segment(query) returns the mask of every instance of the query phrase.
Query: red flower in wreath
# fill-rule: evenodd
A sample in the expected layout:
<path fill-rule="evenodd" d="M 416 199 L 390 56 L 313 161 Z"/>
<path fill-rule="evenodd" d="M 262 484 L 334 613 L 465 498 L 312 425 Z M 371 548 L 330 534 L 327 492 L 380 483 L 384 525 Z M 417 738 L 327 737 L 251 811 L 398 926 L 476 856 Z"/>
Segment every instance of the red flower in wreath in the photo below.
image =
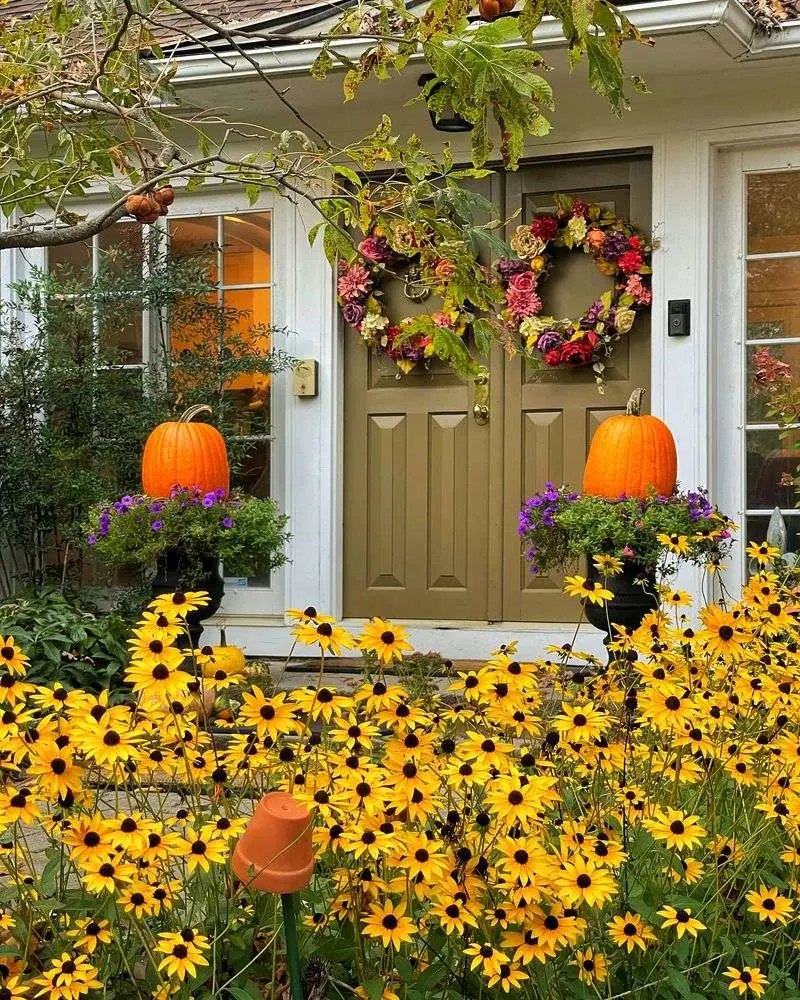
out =
<path fill-rule="evenodd" d="M 560 349 L 560 355 L 561 363 L 573 367 L 579 367 L 588 364 L 592 361 L 594 346 L 587 337 L 577 341 L 566 342 Z"/>
<path fill-rule="evenodd" d="M 536 217 L 530 224 L 531 234 L 546 242 L 554 238 L 559 230 L 558 221 L 553 215 L 542 215 Z"/>
<path fill-rule="evenodd" d="M 560 348 L 554 348 L 544 352 L 543 359 L 544 363 L 549 367 L 557 367 L 562 363 L 561 350 Z"/>
<path fill-rule="evenodd" d="M 644 257 L 642 253 L 637 250 L 632 250 L 621 254 L 618 259 L 617 264 L 620 270 L 627 274 L 638 273 L 644 263 Z"/>

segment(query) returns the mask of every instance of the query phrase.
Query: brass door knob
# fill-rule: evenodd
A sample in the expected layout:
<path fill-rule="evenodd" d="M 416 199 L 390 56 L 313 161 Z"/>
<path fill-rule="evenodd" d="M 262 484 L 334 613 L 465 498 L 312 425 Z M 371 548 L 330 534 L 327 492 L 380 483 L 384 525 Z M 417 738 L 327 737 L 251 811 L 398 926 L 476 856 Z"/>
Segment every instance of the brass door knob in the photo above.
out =
<path fill-rule="evenodd" d="M 476 422 L 480 425 L 484 425 L 488 423 L 489 419 L 489 407 L 487 404 L 477 403 L 473 407 L 473 415 Z"/>

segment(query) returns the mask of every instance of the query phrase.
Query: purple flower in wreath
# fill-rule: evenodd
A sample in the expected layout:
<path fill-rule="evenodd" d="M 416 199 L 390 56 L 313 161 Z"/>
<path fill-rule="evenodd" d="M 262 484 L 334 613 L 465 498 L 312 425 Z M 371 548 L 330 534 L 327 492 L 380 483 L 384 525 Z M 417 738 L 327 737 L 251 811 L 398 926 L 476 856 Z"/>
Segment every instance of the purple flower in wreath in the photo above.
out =
<path fill-rule="evenodd" d="M 592 329 L 598 322 L 602 315 L 605 311 L 605 307 L 600 300 L 595 300 L 586 312 L 581 325 Z"/>
<path fill-rule="evenodd" d="M 361 303 L 355 302 L 349 302 L 343 307 L 342 312 L 344 321 L 349 325 L 355 327 L 359 325 L 363 320 L 365 313 L 365 308 Z"/>
<path fill-rule="evenodd" d="M 513 275 L 522 273 L 530 270 L 530 266 L 527 261 L 517 258 L 509 258 L 503 257 L 498 260 L 495 268 L 503 281 L 508 281 Z"/>
<path fill-rule="evenodd" d="M 601 249 L 601 256 L 605 259 L 612 262 L 616 262 L 621 255 L 629 249 L 629 242 L 628 238 L 624 233 L 617 231 L 611 231 L 607 233 Z"/>
<path fill-rule="evenodd" d="M 233 519 L 229 516 L 227 516 L 222 519 L 222 524 L 225 529 L 231 529 L 233 526 Z"/>
<path fill-rule="evenodd" d="M 535 345 L 537 350 L 543 353 L 560 347 L 563 341 L 561 336 L 558 331 L 551 329 L 542 332 L 538 338 Z"/>

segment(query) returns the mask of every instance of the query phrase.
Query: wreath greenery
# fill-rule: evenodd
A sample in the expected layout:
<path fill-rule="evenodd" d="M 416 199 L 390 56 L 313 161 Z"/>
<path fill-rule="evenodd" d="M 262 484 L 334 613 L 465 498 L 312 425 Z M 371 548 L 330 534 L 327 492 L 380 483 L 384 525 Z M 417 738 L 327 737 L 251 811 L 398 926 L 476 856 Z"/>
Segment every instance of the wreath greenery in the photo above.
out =
<path fill-rule="evenodd" d="M 591 365 L 601 390 L 604 372 L 617 340 L 631 332 L 638 312 L 648 307 L 652 298 L 650 286 L 652 242 L 623 219 L 599 205 L 573 199 L 565 195 L 555 195 L 555 212 L 538 214 L 531 223 L 517 228 L 510 241 L 515 256 L 500 258 L 495 267 L 504 291 L 504 302 L 496 320 L 498 336 L 513 350 L 518 343 L 538 369 L 575 368 Z M 559 248 L 582 252 L 592 257 L 599 270 L 613 279 L 613 287 L 589 305 L 580 317 L 559 319 L 541 314 L 543 306 L 538 292 L 541 284 L 557 265 L 554 251 Z"/>
<path fill-rule="evenodd" d="M 521 351 L 540 369 L 592 367 L 602 392 L 603 374 L 616 342 L 631 331 L 638 312 L 649 306 L 652 243 L 623 219 L 600 206 L 557 194 L 555 211 L 537 215 L 530 224 L 518 227 L 493 270 L 480 264 L 475 248 L 451 246 L 393 228 L 386 234 L 376 229 L 359 243 L 355 260 L 339 260 L 337 290 L 344 321 L 358 332 L 367 346 L 390 358 L 404 375 L 435 357 L 445 360 L 460 374 L 471 378 L 477 367 L 463 339 L 471 327 L 479 353 L 487 353 L 493 338 L 499 339 L 511 356 Z M 557 266 L 556 252 L 562 248 L 590 255 L 600 271 L 613 279 L 613 287 L 594 301 L 578 319 L 542 315 L 541 284 Z M 385 277 L 404 275 L 408 299 L 420 301 L 435 293 L 440 301 L 438 309 L 394 320 L 389 314 L 381 286 Z M 478 314 L 496 312 L 491 320 Z"/>
<path fill-rule="evenodd" d="M 475 365 L 462 338 L 476 314 L 465 306 L 457 265 L 431 248 L 404 254 L 395 249 L 384 235 L 370 235 L 358 245 L 358 258 L 353 262 L 339 260 L 337 288 L 338 299 L 345 322 L 359 333 L 367 346 L 392 360 L 402 374 L 407 374 L 420 364 L 426 364 L 434 357 L 442 358 L 463 375 L 470 376 Z M 440 299 L 440 308 L 394 321 L 388 314 L 381 282 L 388 276 L 404 280 L 406 296 L 412 301 L 424 301 L 434 292 Z M 486 293 L 497 292 L 491 288 L 491 274 L 486 274 Z"/>

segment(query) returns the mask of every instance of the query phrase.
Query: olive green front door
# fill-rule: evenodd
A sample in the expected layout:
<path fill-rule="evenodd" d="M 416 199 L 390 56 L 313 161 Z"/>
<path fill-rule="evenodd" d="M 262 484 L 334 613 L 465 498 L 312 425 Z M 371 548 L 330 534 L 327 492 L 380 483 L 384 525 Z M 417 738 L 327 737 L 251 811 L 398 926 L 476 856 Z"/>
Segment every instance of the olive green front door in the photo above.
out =
<path fill-rule="evenodd" d="M 367 352 L 351 330 L 345 330 L 343 591 L 345 617 L 376 615 L 408 620 L 489 622 L 506 621 L 556 622 L 573 618 L 575 608 L 562 597 L 560 579 L 532 576 L 523 558 L 517 528 L 521 502 L 549 480 L 579 486 L 590 435 L 601 420 L 623 410 L 631 389 L 649 386 L 650 360 L 649 323 L 646 316 L 638 318 L 632 335 L 619 343 L 606 378 L 605 395 L 599 395 L 590 369 L 537 373 L 519 357 L 509 361 L 497 346 L 486 361 L 488 386 L 467 386 L 443 367 L 397 379 L 393 364 Z M 592 161 L 546 161 L 488 179 L 485 192 L 514 227 L 553 206 L 553 194 L 560 192 L 603 204 L 644 230 L 650 227 L 650 161 L 645 155 Z M 586 255 L 564 253 L 541 290 L 545 315 L 579 315 L 609 284 Z M 488 395 L 488 420 L 480 407 Z"/>

